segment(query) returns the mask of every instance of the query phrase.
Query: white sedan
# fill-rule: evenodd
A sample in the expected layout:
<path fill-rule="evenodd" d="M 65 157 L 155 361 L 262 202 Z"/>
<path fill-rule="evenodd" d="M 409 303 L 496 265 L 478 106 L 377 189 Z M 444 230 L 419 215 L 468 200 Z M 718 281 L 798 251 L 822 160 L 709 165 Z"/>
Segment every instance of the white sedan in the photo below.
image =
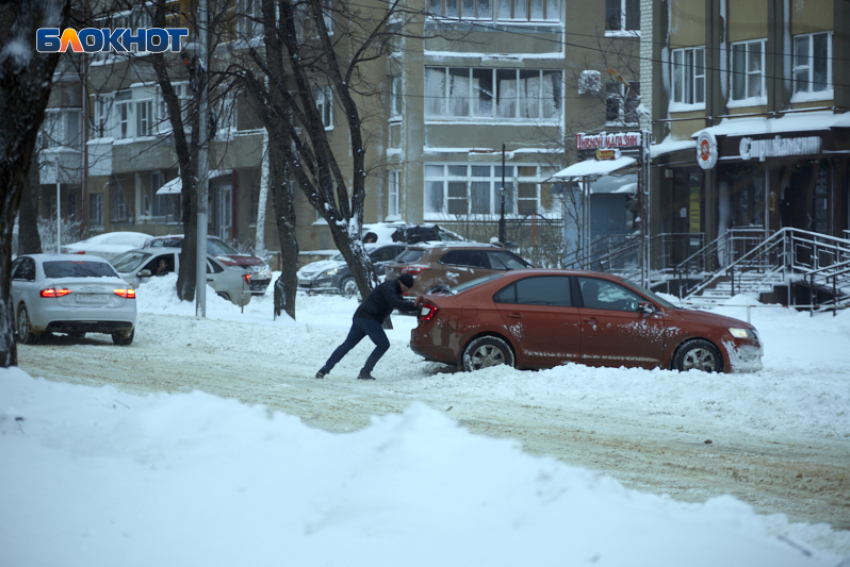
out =
<path fill-rule="evenodd" d="M 111 334 L 115 345 L 129 345 L 133 341 L 136 318 L 135 290 L 122 279 L 108 261 L 99 257 L 64 254 L 33 254 L 17 257 L 12 264 L 11 294 L 16 324 L 15 329 L 18 340 L 25 344 L 35 344 L 44 333 L 58 332 L 81 338 L 88 332 Z"/>
<path fill-rule="evenodd" d="M 129 231 L 119 231 L 100 234 L 84 240 L 62 246 L 62 252 L 70 254 L 87 254 L 99 256 L 110 261 L 119 255 L 129 250 L 142 247 L 146 241 L 152 237 L 148 234 Z"/>

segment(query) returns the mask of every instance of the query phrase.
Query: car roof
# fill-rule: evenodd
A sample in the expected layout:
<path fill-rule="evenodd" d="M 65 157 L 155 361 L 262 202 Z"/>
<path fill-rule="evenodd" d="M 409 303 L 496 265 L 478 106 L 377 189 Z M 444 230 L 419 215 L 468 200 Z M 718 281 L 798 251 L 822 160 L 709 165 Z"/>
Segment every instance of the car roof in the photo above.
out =
<path fill-rule="evenodd" d="M 40 262 L 49 261 L 60 261 L 64 260 L 69 261 L 91 261 L 105 263 L 109 263 L 108 260 L 96 255 L 90 254 L 86 255 L 78 254 L 72 254 L 42 253 L 37 254 L 25 254 L 18 257 L 30 257 Z"/>

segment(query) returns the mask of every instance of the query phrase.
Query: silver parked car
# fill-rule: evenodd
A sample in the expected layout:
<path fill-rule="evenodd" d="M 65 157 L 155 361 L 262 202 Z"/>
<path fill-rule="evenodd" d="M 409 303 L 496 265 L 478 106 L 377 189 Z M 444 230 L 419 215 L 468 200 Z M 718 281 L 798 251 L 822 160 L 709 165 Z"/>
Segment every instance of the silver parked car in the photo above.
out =
<path fill-rule="evenodd" d="M 155 247 L 131 250 L 113 259 L 113 265 L 121 277 L 135 287 L 148 281 L 153 277 L 162 276 L 179 270 L 182 248 Z M 217 294 L 239 306 L 243 306 L 249 303 L 251 299 L 250 274 L 239 268 L 225 265 L 209 255 L 207 261 L 207 281 Z"/>
<path fill-rule="evenodd" d="M 114 344 L 129 345 L 133 341 L 136 318 L 135 290 L 124 281 L 107 261 L 99 257 L 64 254 L 34 254 L 17 257 L 12 264 L 11 294 L 16 324 L 15 332 L 19 341 L 25 344 L 35 344 L 44 333 L 59 332 L 82 338 L 88 332 L 111 334 Z"/>

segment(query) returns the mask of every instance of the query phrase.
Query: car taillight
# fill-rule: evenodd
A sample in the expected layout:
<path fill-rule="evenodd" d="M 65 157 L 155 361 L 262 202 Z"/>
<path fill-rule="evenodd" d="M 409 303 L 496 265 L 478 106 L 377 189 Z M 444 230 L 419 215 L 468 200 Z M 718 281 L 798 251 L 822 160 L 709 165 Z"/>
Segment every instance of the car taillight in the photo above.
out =
<path fill-rule="evenodd" d="M 113 289 L 114 293 L 119 296 L 128 299 L 136 299 L 136 291 L 132 288 L 128 288 L 126 289 Z"/>
<path fill-rule="evenodd" d="M 243 277 L 245 281 L 246 284 L 250 284 L 251 276 L 249 273 L 245 273 Z"/>
<path fill-rule="evenodd" d="M 52 287 L 41 290 L 40 296 L 46 298 L 55 298 L 62 297 L 71 293 L 71 290 L 66 288 L 58 289 Z"/>
<path fill-rule="evenodd" d="M 84 251 L 77 251 L 79 252 L 75 252 L 75 254 L 86 254 L 86 252 Z"/>
<path fill-rule="evenodd" d="M 409 265 L 401 268 L 401 273 L 407 273 L 414 276 L 418 275 L 425 270 L 430 269 L 430 266 L 424 265 Z"/>
<path fill-rule="evenodd" d="M 434 305 L 423 301 L 420 305 L 420 308 L 418 318 L 422 321 L 430 321 L 434 317 L 438 310 L 438 308 Z"/>

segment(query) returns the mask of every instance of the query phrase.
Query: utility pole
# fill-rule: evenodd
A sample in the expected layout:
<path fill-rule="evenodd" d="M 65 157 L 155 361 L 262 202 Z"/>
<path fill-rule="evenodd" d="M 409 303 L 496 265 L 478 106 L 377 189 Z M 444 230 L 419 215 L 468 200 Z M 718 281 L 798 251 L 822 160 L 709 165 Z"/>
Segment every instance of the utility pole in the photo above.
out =
<path fill-rule="evenodd" d="M 60 172 L 60 166 L 59 157 L 58 154 L 55 158 L 56 170 L 56 253 L 61 254 L 61 215 L 60 211 L 61 205 L 61 195 Z"/>
<path fill-rule="evenodd" d="M 207 256 L 209 151 L 208 134 L 209 130 L 208 85 L 209 61 L 208 50 L 208 0 L 200 0 L 198 11 L 198 57 L 200 69 L 198 70 L 199 126 L 198 138 L 199 144 L 197 175 L 196 183 L 198 204 L 197 224 L 196 299 L 196 317 L 206 317 L 206 278 Z"/>

